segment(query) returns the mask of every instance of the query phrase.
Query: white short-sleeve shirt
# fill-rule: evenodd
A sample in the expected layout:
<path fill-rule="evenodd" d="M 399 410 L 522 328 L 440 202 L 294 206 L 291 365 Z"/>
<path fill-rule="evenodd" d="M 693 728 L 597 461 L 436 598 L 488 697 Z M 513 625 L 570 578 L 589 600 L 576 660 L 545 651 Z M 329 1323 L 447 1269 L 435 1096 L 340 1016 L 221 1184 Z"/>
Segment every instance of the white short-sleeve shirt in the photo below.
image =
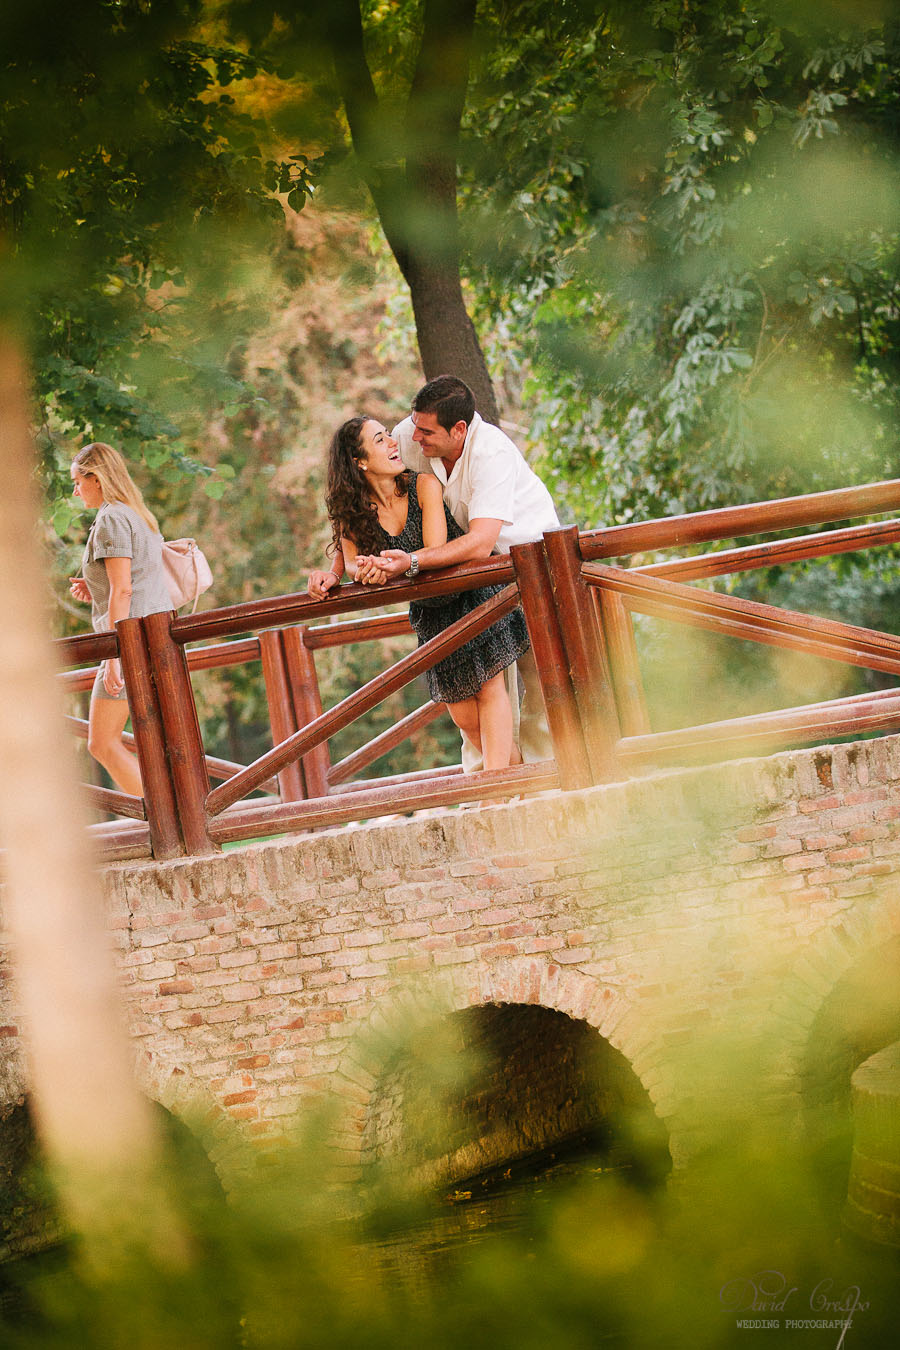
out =
<path fill-rule="evenodd" d="M 393 437 L 397 440 L 404 464 L 415 471 L 433 473 L 441 483 L 445 503 L 461 527 L 468 531 L 470 519 L 500 519 L 502 524 L 495 548 L 495 552 L 508 553 L 512 545 L 540 539 L 544 531 L 559 527 L 559 520 L 549 492 L 512 441 L 500 428 L 485 422 L 477 412 L 468 430 L 462 454 L 449 475 L 440 459 L 426 457 L 412 438 L 415 426 L 410 416 L 394 427 Z"/>

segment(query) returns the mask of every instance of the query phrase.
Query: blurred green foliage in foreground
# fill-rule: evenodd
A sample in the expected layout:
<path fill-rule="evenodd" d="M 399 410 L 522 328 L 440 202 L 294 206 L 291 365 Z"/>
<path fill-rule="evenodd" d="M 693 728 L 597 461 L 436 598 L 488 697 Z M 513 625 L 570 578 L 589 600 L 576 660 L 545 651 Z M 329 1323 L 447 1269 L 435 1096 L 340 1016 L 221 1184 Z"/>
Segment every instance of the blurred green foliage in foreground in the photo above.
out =
<path fill-rule="evenodd" d="M 7 1290 L 7 1321 L 0 1324 L 0 1343 L 12 1350 L 58 1347 L 128 1347 L 132 1350 L 244 1346 L 278 1350 L 331 1346 L 586 1350 L 598 1346 L 648 1347 L 815 1346 L 879 1347 L 893 1345 L 898 1305 L 895 1258 L 845 1243 L 837 1220 L 820 1206 L 811 1172 L 780 1131 L 745 1120 L 664 1191 L 635 1185 L 626 1174 L 586 1163 L 572 1179 L 551 1189 L 535 1184 L 493 1227 L 484 1228 L 486 1203 L 476 1198 L 455 1209 L 457 1223 L 448 1225 L 449 1204 L 416 1192 L 408 1169 L 394 1168 L 367 1178 L 366 1187 L 341 1181 L 326 1141 L 331 1122 L 322 1112 L 276 1158 L 269 1154 L 227 1205 L 194 1143 L 170 1145 L 168 1169 L 193 1239 L 188 1256 L 153 1261 L 140 1246 L 140 1225 L 105 1269 L 85 1272 L 74 1241 L 48 1259 L 18 1266 L 19 1290 Z M 829 1328 L 800 1330 L 786 1327 L 786 1319 L 829 1322 Z M 856 1307 L 844 1337 L 832 1325 Z M 764 1320 L 780 1322 L 778 1330 L 739 1325 Z"/>

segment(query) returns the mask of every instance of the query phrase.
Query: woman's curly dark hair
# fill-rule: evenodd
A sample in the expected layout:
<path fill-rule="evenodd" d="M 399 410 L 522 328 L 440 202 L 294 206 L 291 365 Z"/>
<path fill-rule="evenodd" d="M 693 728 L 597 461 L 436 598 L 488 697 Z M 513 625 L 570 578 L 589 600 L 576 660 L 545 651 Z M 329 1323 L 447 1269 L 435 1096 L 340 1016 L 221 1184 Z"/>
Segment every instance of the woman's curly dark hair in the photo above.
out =
<path fill-rule="evenodd" d="M 372 498 L 361 465 L 365 458 L 361 443 L 362 429 L 366 422 L 374 419 L 368 416 L 357 416 L 343 423 L 334 434 L 329 449 L 327 470 L 326 507 L 334 536 L 328 550 L 331 555 L 339 549 L 342 534 L 352 540 L 360 554 L 374 554 L 384 548 L 387 535 L 378 521 L 376 504 Z M 398 476 L 395 484 L 397 496 L 408 495 L 410 472 L 405 471 Z"/>

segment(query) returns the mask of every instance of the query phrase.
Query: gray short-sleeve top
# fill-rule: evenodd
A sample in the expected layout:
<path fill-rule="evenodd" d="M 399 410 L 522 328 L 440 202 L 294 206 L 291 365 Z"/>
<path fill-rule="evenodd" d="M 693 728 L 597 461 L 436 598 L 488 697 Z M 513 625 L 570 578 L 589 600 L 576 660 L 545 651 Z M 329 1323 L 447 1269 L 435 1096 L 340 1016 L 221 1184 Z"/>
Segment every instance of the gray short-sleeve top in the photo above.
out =
<path fill-rule="evenodd" d="M 98 512 L 88 538 L 82 562 L 82 573 L 90 591 L 92 602 L 92 625 L 95 631 L 105 631 L 109 626 L 108 615 L 110 586 L 104 558 L 126 557 L 132 559 L 131 576 L 132 591 L 129 614 L 133 618 L 171 610 L 173 606 L 162 563 L 162 536 L 153 530 L 134 509 L 124 503 L 103 503 Z"/>

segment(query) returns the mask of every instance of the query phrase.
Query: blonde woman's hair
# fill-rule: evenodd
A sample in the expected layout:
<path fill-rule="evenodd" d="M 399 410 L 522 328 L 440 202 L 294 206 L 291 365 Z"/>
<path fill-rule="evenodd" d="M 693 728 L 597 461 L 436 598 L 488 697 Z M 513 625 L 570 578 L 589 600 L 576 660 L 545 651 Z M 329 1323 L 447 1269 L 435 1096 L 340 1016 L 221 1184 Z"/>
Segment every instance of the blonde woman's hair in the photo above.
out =
<path fill-rule="evenodd" d="M 92 474 L 98 479 L 105 503 L 121 502 L 129 506 L 157 533 L 161 532 L 156 518 L 146 505 L 139 489 L 131 477 L 123 457 L 116 449 L 106 443 L 96 442 L 83 447 L 74 457 L 72 463 L 82 475 Z"/>

